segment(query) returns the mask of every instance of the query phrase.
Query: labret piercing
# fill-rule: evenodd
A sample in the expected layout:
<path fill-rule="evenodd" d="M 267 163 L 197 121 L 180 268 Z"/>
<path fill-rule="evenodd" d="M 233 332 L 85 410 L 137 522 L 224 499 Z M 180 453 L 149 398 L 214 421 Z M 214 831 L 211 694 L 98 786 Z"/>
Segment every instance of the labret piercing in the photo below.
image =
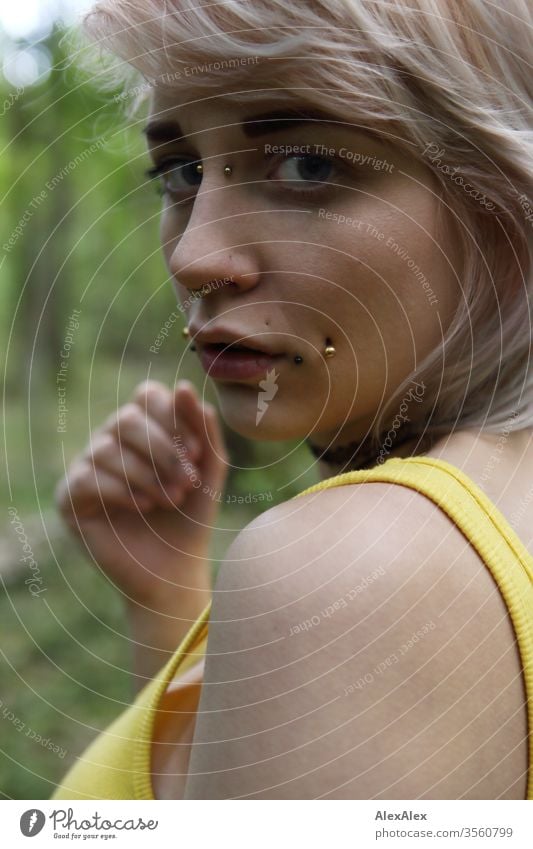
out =
<path fill-rule="evenodd" d="M 329 337 L 326 337 L 326 345 L 323 352 L 326 358 L 331 358 L 336 354 L 336 350 L 334 346 L 333 346 Z M 186 338 L 190 337 L 190 332 L 188 326 L 184 326 L 182 329 L 182 336 Z M 295 355 L 293 359 L 296 364 L 300 365 L 303 361 L 303 357 L 300 355 Z M 192 342 L 188 349 L 195 352 L 196 347 Z"/>
<path fill-rule="evenodd" d="M 184 326 L 182 329 L 182 336 L 186 338 L 190 337 L 190 332 L 188 326 Z M 196 346 L 192 342 L 189 347 L 189 350 L 194 351 L 196 350 Z"/>

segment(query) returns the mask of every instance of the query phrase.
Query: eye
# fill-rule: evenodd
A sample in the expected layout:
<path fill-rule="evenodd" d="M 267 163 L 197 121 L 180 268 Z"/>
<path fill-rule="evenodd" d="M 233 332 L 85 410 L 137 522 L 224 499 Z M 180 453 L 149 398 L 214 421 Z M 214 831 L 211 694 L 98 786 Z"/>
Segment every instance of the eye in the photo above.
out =
<path fill-rule="evenodd" d="M 303 154 L 305 155 L 289 156 L 276 166 L 275 171 L 271 172 L 270 179 L 280 182 L 290 182 L 294 184 L 289 190 L 299 192 L 320 189 L 322 183 L 328 182 L 336 170 L 336 163 L 332 159 L 318 155 Z M 302 185 L 298 188 L 298 183 Z"/>
<path fill-rule="evenodd" d="M 190 190 L 198 188 L 202 179 L 202 173 L 201 164 L 198 160 L 184 157 L 175 157 L 175 158 L 164 160 L 146 171 L 146 176 L 151 179 L 160 178 L 160 188 L 162 194 L 177 195 L 188 193 L 190 194 Z"/>

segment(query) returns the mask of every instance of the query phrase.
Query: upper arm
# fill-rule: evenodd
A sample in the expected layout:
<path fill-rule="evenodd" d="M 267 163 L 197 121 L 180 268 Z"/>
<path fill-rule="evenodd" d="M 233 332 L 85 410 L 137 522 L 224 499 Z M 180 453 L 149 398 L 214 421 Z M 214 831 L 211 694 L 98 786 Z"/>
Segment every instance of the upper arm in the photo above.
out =
<path fill-rule="evenodd" d="M 480 798 L 508 742 L 520 744 L 524 717 L 515 711 L 510 726 L 509 717 L 520 690 L 520 669 L 505 607 L 488 571 L 451 522 L 429 500 L 400 486 L 344 486 L 292 501 L 268 511 L 240 532 L 223 562 L 213 596 L 204 681 L 197 719 L 185 798 L 416 798 L 427 793 L 427 798 Z M 500 763 L 502 793 L 511 782 L 513 768 Z"/>

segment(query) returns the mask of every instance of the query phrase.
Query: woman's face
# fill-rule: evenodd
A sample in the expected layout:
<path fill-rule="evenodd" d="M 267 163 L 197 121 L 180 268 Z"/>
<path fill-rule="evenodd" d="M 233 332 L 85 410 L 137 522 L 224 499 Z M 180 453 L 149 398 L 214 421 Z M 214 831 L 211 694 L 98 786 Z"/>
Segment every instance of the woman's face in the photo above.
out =
<path fill-rule="evenodd" d="M 265 441 L 312 437 L 317 444 L 339 444 L 364 437 L 380 406 L 398 385 L 441 340 L 459 300 L 456 246 L 437 232 L 438 187 L 429 169 L 394 145 L 348 124 L 314 120 L 304 104 L 297 110 L 308 119 L 295 118 L 293 105 L 285 110 L 278 100 L 253 106 L 215 98 L 180 107 L 170 94 L 154 93 L 147 134 L 154 163 L 163 170 L 162 246 L 192 336 L 230 331 L 250 346 L 259 345 L 279 355 L 247 378 L 234 373 L 214 378 L 223 418 L 231 428 L 246 437 Z M 326 344 L 335 347 L 335 356 L 324 357 Z M 204 345 L 197 339 L 197 355 L 203 356 Z"/>

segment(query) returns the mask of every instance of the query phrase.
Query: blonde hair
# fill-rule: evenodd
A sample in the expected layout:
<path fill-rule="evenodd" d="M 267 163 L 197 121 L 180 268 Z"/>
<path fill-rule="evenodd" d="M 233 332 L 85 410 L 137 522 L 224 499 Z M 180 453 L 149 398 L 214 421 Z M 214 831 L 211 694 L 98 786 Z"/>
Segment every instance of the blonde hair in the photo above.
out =
<path fill-rule="evenodd" d="M 533 425 L 533 369 L 530 362 L 531 330 L 530 300 L 533 286 L 533 75 L 530 63 L 533 28 L 533 10 L 529 0 L 363 0 L 235 0 L 192 7 L 181 0 L 99 0 L 85 19 L 85 30 L 104 52 L 118 57 L 112 85 L 121 73 L 125 101 L 139 103 L 146 95 L 146 85 L 139 85 L 128 69 L 134 69 L 151 86 L 181 87 L 192 100 L 201 92 L 218 96 L 231 86 L 233 97 L 247 103 L 278 95 L 324 107 L 341 120 L 377 130 L 388 140 L 424 162 L 437 178 L 446 211 L 442 221 L 455 221 L 463 259 L 460 280 L 462 300 L 439 345 L 396 390 L 375 420 L 372 433 L 376 443 L 413 379 L 426 387 L 422 404 L 426 433 L 445 434 L 457 426 L 493 431 L 514 430 Z"/>

